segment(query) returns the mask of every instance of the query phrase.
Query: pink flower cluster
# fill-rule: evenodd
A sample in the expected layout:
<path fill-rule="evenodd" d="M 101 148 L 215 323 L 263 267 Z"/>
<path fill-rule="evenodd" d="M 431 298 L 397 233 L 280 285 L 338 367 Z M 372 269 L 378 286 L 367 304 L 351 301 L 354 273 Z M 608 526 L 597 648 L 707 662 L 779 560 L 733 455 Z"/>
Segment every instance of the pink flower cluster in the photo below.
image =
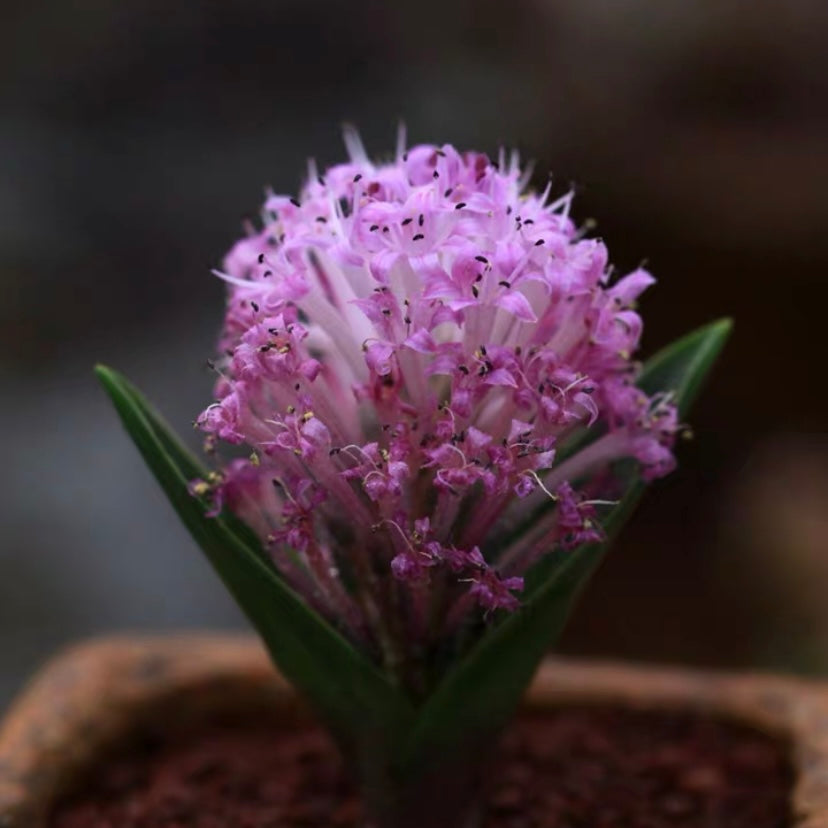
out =
<path fill-rule="evenodd" d="M 368 634 L 374 620 L 405 607 L 412 624 L 425 628 L 437 608 L 448 623 L 478 604 L 487 610 L 516 609 L 524 570 L 541 554 L 558 546 L 568 548 L 602 538 L 596 508 L 610 463 L 623 457 L 635 457 L 649 479 L 670 471 L 677 413 L 668 398 L 650 398 L 634 386 L 637 367 L 632 360 L 642 329 L 635 300 L 655 280 L 642 268 L 614 280 L 603 242 L 581 236 L 570 218 L 571 193 L 550 202 L 549 192 L 532 193 L 515 157 L 494 162 L 482 154 L 429 145 L 399 150 L 393 162 L 372 164 L 354 132 L 345 133 L 351 161 L 311 176 L 298 197 L 268 196 L 262 226 L 234 245 L 218 275 L 230 285 L 216 400 L 197 420 L 213 450 L 217 440 L 248 446 L 251 456 L 226 463 L 210 482 L 198 481 L 193 489 L 242 516 L 267 544 L 278 568 L 310 602 L 347 623 L 355 634 Z M 532 530 L 516 548 L 491 549 L 487 545 L 503 520 L 538 511 Z M 597 439 L 559 461 L 556 454 L 585 429 L 593 429 Z"/>

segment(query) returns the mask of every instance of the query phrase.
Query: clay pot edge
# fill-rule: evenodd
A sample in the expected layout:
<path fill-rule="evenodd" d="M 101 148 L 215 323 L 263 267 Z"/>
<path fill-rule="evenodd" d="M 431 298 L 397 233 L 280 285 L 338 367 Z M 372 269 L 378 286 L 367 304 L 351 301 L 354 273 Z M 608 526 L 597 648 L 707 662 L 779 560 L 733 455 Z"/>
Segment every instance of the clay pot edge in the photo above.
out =
<path fill-rule="evenodd" d="M 49 661 L 31 680 L 8 711 L 0 729 L 0 828 L 41 828 L 50 804 L 77 771 L 88 765 L 102 748 L 125 734 L 138 718 L 163 716 L 167 710 L 185 711 L 193 720 L 216 707 L 270 710 L 281 716 L 308 716 L 307 710 L 284 679 L 276 673 L 258 640 L 248 635 L 183 634 L 164 636 L 107 636 L 73 645 Z M 793 811 L 798 828 L 828 828 L 828 683 L 757 673 L 737 674 L 556 658 L 544 661 L 525 697 L 524 706 L 533 710 L 569 704 L 610 703 L 635 708 L 679 708 L 733 718 L 777 735 L 789 741 L 797 777 L 793 795 Z"/>

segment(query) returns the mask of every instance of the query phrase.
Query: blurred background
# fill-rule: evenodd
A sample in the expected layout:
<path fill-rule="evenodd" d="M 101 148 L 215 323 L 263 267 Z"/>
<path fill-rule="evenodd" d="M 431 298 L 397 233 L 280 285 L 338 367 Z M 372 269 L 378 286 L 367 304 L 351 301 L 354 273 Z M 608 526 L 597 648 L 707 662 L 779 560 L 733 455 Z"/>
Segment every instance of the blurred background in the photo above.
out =
<path fill-rule="evenodd" d="M 645 301 L 645 355 L 690 328 L 727 313 L 737 318 L 735 335 L 692 419 L 696 440 L 681 449 L 681 472 L 657 485 L 594 582 L 562 644 L 565 652 L 719 666 L 828 671 L 828 347 L 828 7 L 820 0 L 734 2 L 670 0 L 418 0 L 402 3 L 319 0 L 195 0 L 179 4 L 152 0 L 3 0 L 0 15 L 0 421 L 4 462 L 0 503 L 0 706 L 48 653 L 71 639 L 104 631 L 240 626 L 244 623 L 157 490 L 92 377 L 91 365 L 102 359 L 131 375 L 184 434 L 211 392 L 206 368 L 223 310 L 222 285 L 208 273 L 240 232 L 244 214 L 256 212 L 265 186 L 295 193 L 309 155 L 323 165 L 342 159 L 341 121 L 356 122 L 371 153 L 392 150 L 397 121 L 405 119 L 411 141 L 446 141 L 491 152 L 513 144 L 554 174 L 561 191 L 575 182 L 577 218 L 594 217 L 618 267 L 630 269 L 645 259 L 660 281 Z"/>

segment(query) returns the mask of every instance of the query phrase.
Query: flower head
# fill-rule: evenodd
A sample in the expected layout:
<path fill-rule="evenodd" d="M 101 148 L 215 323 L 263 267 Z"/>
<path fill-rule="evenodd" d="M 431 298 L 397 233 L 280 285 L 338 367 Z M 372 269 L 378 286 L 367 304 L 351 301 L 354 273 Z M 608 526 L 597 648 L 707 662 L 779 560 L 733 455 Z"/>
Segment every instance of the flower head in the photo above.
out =
<path fill-rule="evenodd" d="M 550 190 L 531 192 L 515 155 L 496 163 L 482 154 L 435 146 L 401 147 L 391 163 L 371 163 L 354 131 L 345 134 L 351 161 L 310 177 L 298 197 L 268 196 L 261 227 L 234 245 L 218 274 L 230 287 L 215 402 L 197 420 L 210 439 L 248 445 L 253 456 L 226 464 L 212 483 L 198 483 L 248 521 L 269 546 L 276 564 L 313 604 L 349 623 L 354 634 L 370 636 L 375 617 L 397 613 L 421 631 L 440 607 L 447 624 L 479 605 L 487 612 L 518 607 L 523 572 L 538 555 L 555 547 L 568 548 L 602 538 L 596 508 L 612 462 L 629 456 L 639 461 L 647 478 L 670 471 L 677 413 L 667 397 L 650 398 L 637 388 L 635 354 L 643 326 L 635 302 L 654 279 L 641 268 L 614 280 L 603 242 L 582 236 L 570 217 L 571 193 L 550 201 Z M 509 550 L 492 549 L 489 542 L 502 519 L 537 512 L 530 541 Z M 583 449 L 558 460 L 568 443 L 587 429 L 598 436 Z"/>

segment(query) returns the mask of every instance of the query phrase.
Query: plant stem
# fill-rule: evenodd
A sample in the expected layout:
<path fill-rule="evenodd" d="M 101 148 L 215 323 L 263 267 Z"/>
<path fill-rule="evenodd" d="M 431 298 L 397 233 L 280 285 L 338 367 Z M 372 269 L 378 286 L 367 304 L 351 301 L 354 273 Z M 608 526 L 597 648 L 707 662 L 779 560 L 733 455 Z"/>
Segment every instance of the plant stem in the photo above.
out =
<path fill-rule="evenodd" d="M 366 813 L 366 828 L 478 828 L 482 823 L 483 812 L 479 768 L 466 765 L 423 770 L 419 775 L 403 778 L 398 774 L 388 771 L 369 785 L 363 786 L 362 794 Z"/>

